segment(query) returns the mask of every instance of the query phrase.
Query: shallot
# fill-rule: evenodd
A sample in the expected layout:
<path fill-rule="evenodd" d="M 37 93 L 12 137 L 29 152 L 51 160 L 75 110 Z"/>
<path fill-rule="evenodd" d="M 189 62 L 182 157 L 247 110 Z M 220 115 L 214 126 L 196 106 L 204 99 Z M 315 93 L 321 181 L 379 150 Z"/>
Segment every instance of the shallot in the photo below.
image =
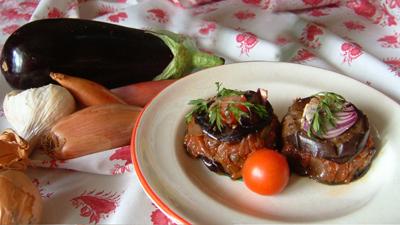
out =
<path fill-rule="evenodd" d="M 121 104 L 109 104 L 103 105 L 90 106 L 74 113 L 58 121 L 44 137 L 42 143 L 43 148 L 56 158 L 61 159 L 69 159 L 122 146 L 129 144 L 131 137 L 131 133 L 135 123 L 141 111 L 140 107 Z"/>
<path fill-rule="evenodd" d="M 57 73 L 50 73 L 50 77 L 64 87 L 69 90 L 78 102 L 84 106 L 88 106 L 106 104 L 124 104 L 126 103 L 103 86 L 93 81 L 87 79 L 71 76 L 65 74 Z"/>

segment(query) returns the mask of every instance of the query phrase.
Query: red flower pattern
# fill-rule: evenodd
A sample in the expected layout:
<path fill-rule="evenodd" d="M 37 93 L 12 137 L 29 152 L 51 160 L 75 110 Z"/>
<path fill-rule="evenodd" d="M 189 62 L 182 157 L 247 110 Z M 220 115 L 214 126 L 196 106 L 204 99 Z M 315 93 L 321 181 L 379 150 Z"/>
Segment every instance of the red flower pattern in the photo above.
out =
<path fill-rule="evenodd" d="M 5 26 L 2 30 L 3 33 L 6 34 L 10 35 L 11 34 L 20 27 L 20 26 L 16 24 L 12 24 L 12 25 Z"/>
<path fill-rule="evenodd" d="M 151 20 L 156 21 L 160 23 L 167 23 L 169 21 L 169 17 L 167 13 L 167 12 L 162 9 L 158 8 L 155 8 L 147 10 L 148 15 L 149 14 L 147 18 Z"/>
<path fill-rule="evenodd" d="M 238 34 L 236 37 L 236 42 L 240 44 L 240 45 L 237 47 L 241 49 L 241 56 L 244 52 L 247 55 L 249 55 L 250 50 L 254 48 L 257 44 L 259 42 L 258 37 L 254 34 L 250 32 L 245 32 Z"/>
<path fill-rule="evenodd" d="M 346 28 L 350 30 L 354 30 L 363 31 L 365 28 L 365 26 L 358 22 L 352 21 L 346 21 L 342 24 L 344 24 Z"/>
<path fill-rule="evenodd" d="M 59 9 L 54 7 L 55 8 L 50 9 L 48 13 L 48 18 L 60 18 L 64 17 L 64 13 L 60 10 Z"/>
<path fill-rule="evenodd" d="M 347 2 L 347 7 L 353 9 L 356 14 L 364 17 L 370 20 L 375 24 L 379 24 L 382 26 L 392 26 L 397 25 L 397 22 L 395 16 L 391 14 L 389 10 L 387 8 L 386 4 L 384 4 L 380 5 L 379 10 L 378 9 L 376 5 L 375 6 L 373 1 L 363 0 L 352 0 Z"/>
<path fill-rule="evenodd" d="M 35 9 L 39 3 L 39 0 L 27 0 L 25 1 L 24 1 L 20 3 L 19 4 L 20 7 L 30 8 Z"/>
<path fill-rule="evenodd" d="M 375 6 L 367 0 L 351 0 L 347 2 L 347 7 L 353 9 L 356 14 L 367 18 L 371 18 L 375 15 L 376 11 L 377 11 Z"/>
<path fill-rule="evenodd" d="M 383 7 L 382 10 L 383 13 L 378 14 L 371 1 L 348 1 L 347 5 L 355 4 L 359 4 L 358 8 L 353 10 L 356 14 L 373 20 L 374 24 L 378 24 L 392 26 L 397 24 L 395 16 L 389 12 L 387 8 Z M 90 197 L 96 196 L 95 192 L 85 194 L 85 191 L 82 195 L 71 200 L 75 204 L 79 205 L 74 208 L 80 207 L 80 215 L 90 218 L 90 223 L 97 223 L 101 221 L 102 216 L 110 214 L 102 213 L 106 211 L 113 212 L 117 206 L 113 208 L 113 204 L 106 204 L 105 210 L 94 211 L 88 202 L 96 206 L 95 202 L 103 202 L 100 200 L 93 200 L 92 202 Z M 358 58 L 362 53 L 361 47 L 354 43 L 348 42 L 342 44 L 341 49 L 344 57 L 343 62 L 351 63 L 353 59 Z M 21 19 L 26 21 L 30 19 L 31 13 L 22 12 L 21 9 L 0 9 L 0 16 L 9 20 L 16 20 Z M 396 34 L 383 36 L 377 40 L 384 48 L 398 48 L 399 44 L 399 36 Z M 151 213 L 151 221 L 155 224 L 175 224 L 158 209 Z M 300 49 L 291 61 L 299 62 L 308 60 L 316 57 L 313 53 L 305 49 Z M 397 58 L 393 59 L 387 59 L 383 61 L 390 66 L 391 71 L 396 73 L 400 78 L 400 59 Z M 362 31 L 366 29 L 364 25 L 360 23 L 352 21 L 347 21 L 343 23 L 346 28 L 350 30 L 357 30 Z M 51 192 L 45 193 L 43 188 L 50 183 L 40 184 L 39 180 L 35 179 L 32 182 L 37 185 L 43 198 L 49 198 L 54 194 Z M 22 8 L 36 8 L 39 1 L 35 0 L 25 1 L 18 4 Z M 400 0 L 386 0 L 387 7 L 391 9 L 400 7 Z M 18 25 L 11 24 L 2 28 L 2 32 L 10 34 L 13 29 L 17 29 Z M 63 163 L 62 161 L 52 160 L 42 162 L 46 164 L 53 168 L 58 167 L 58 163 Z M 310 10 L 310 15 L 315 16 L 324 16 L 324 11 L 317 9 Z M 248 4 L 259 5 L 265 1 L 259 0 L 243 0 L 241 1 Z M 214 30 L 213 26 L 200 28 L 199 33 L 206 34 Z M 210 5 L 202 8 L 208 8 L 198 14 L 212 12 L 217 9 Z M 53 12 L 49 11 L 49 18 L 58 18 L 63 12 Z M 312 5 L 321 0 L 314 1 L 312 0 L 303 0 L 304 4 Z M 317 32 L 313 35 L 304 36 L 313 39 L 318 38 L 319 32 Z M 127 17 L 116 17 L 116 23 L 127 18 Z M 0 117 L 4 116 L 3 110 L 0 107 Z M 237 41 L 243 45 L 244 37 L 239 38 L 240 41 L 243 38 L 242 42 Z M 109 160 L 124 160 L 115 158 L 111 159 L 112 155 Z M 118 2 L 122 1 L 126 2 L 126 0 L 117 0 Z M 252 47 L 248 49 L 246 54 L 249 52 Z M 253 43 L 251 37 L 249 43 Z M 113 13 L 113 10 L 106 13 Z M 256 36 L 256 43 L 259 41 Z M 120 200 L 118 195 L 117 203 Z M 247 51 L 242 49 L 242 53 Z M 125 164 L 129 161 L 125 159 Z M 101 196 L 96 199 L 102 199 Z M 368 80 L 366 83 L 371 84 Z M 77 2 L 85 2 L 81 0 Z M 6 2 L 3 0 L 0 2 Z"/>
<path fill-rule="evenodd" d="M 112 22 L 117 23 L 121 21 L 123 21 L 128 18 L 128 17 L 127 13 L 123 12 L 119 12 L 115 14 L 109 16 L 108 19 L 109 20 Z"/>
<path fill-rule="evenodd" d="M 343 63 L 347 62 L 350 66 L 352 62 L 352 61 L 357 58 L 361 56 L 363 54 L 361 46 L 360 47 L 357 43 L 351 42 L 346 42 L 341 45 L 341 49 L 343 58 Z"/>
<path fill-rule="evenodd" d="M 289 40 L 287 38 L 280 36 L 279 36 L 275 39 L 275 43 L 281 46 L 285 45 L 289 43 Z"/>
<path fill-rule="evenodd" d="M 392 35 L 387 35 L 380 38 L 378 40 L 380 43 L 382 47 L 387 48 L 399 48 L 400 46 L 400 34 L 396 32 Z"/>
<path fill-rule="evenodd" d="M 243 3 L 252 5 L 261 7 L 261 9 L 268 9 L 270 5 L 270 1 L 272 0 L 242 0 Z"/>
<path fill-rule="evenodd" d="M 307 5 L 316 6 L 322 2 L 322 0 L 302 0 L 305 5 Z"/>
<path fill-rule="evenodd" d="M 315 24 L 308 24 L 304 29 L 301 35 L 300 41 L 306 46 L 312 48 L 317 48 L 321 46 L 321 43 L 319 39 L 319 36 L 324 34 L 324 33 L 321 27 Z"/>
<path fill-rule="evenodd" d="M 389 8 L 393 9 L 396 8 L 400 8 L 400 0 L 386 0 L 386 4 L 390 7 Z"/>
<path fill-rule="evenodd" d="M 319 17 L 329 15 L 329 14 L 320 9 L 312 9 L 309 14 L 310 15 L 314 17 Z"/>
<path fill-rule="evenodd" d="M 245 11 L 237 11 L 234 15 L 235 19 L 236 17 L 237 19 L 242 21 L 243 20 L 253 19 L 257 16 L 256 15 L 255 13 L 248 10 L 243 10 Z"/>
<path fill-rule="evenodd" d="M 69 2 L 67 6 L 67 10 L 69 10 L 67 11 L 77 9 L 79 7 L 79 3 L 75 1 L 71 1 L 73 2 Z"/>
<path fill-rule="evenodd" d="M 56 192 L 49 192 L 46 187 L 47 186 L 51 183 L 48 181 L 44 183 L 46 184 L 44 184 L 39 181 L 40 180 L 36 178 L 32 180 L 32 183 L 37 187 L 42 198 L 51 198 L 51 196 Z"/>
<path fill-rule="evenodd" d="M 152 212 L 151 215 L 151 220 L 153 225 L 177 225 L 167 217 L 161 210 L 157 208 L 157 209 Z M 153 206 L 155 206 L 154 203 Z"/>
<path fill-rule="evenodd" d="M 114 13 L 116 10 L 113 6 L 104 4 L 102 5 L 100 5 L 99 10 L 98 8 L 97 15 L 98 17 L 103 16 L 107 14 Z"/>
<path fill-rule="evenodd" d="M 382 8 L 383 12 L 383 20 L 381 22 L 382 25 L 393 26 L 397 25 L 396 19 L 394 15 L 391 14 L 385 5 L 383 5 L 383 10 Z"/>
<path fill-rule="evenodd" d="M 184 7 L 179 0 L 167 0 L 172 3 L 177 7 L 180 8 L 184 8 Z"/>
<path fill-rule="evenodd" d="M 122 174 L 126 172 L 130 172 L 130 170 L 129 165 L 132 164 L 132 160 L 130 152 L 130 146 L 125 146 L 116 150 L 109 158 L 110 161 L 117 160 L 125 161 L 126 162 L 122 165 L 118 164 L 114 164 L 114 169 L 113 167 L 112 174 L 114 175 L 118 174 Z"/>
<path fill-rule="evenodd" d="M 203 35 L 207 35 L 212 32 L 215 31 L 216 27 L 217 27 L 216 23 L 212 22 L 207 22 L 203 24 L 199 30 L 199 33 Z"/>
<path fill-rule="evenodd" d="M 306 49 L 302 48 L 298 50 L 296 54 L 291 60 L 292 62 L 301 63 L 311 59 L 315 57 L 315 55 L 311 52 Z"/>
<path fill-rule="evenodd" d="M 48 160 L 44 160 L 41 162 L 44 167 L 53 168 L 58 168 L 59 166 L 59 164 L 61 164 L 65 163 L 65 160 L 61 160 L 52 159 Z"/>
<path fill-rule="evenodd" d="M 255 5 L 259 5 L 261 2 L 261 0 L 242 0 L 243 3 L 248 4 Z"/>
<path fill-rule="evenodd" d="M 395 73 L 399 78 L 400 76 L 400 58 L 392 58 L 390 59 L 385 59 L 384 62 L 389 65 L 390 70 L 391 72 L 395 72 Z"/>
<path fill-rule="evenodd" d="M 0 13 L 1 17 L 5 17 L 7 21 L 8 20 L 17 20 L 22 19 L 28 21 L 30 19 L 31 15 L 30 13 L 22 13 L 18 12 L 16 8 L 7 8 L 9 9 L 4 9 L 0 11 Z"/>
<path fill-rule="evenodd" d="M 94 189 L 93 191 L 89 192 L 84 191 L 80 196 L 71 199 L 72 205 L 76 208 L 80 208 L 80 216 L 85 217 L 89 217 L 89 223 L 94 223 L 96 224 L 100 222 L 100 220 L 105 218 L 115 211 L 118 206 L 120 198 L 119 194 L 110 192 L 106 193 L 102 191 L 95 193 Z"/>

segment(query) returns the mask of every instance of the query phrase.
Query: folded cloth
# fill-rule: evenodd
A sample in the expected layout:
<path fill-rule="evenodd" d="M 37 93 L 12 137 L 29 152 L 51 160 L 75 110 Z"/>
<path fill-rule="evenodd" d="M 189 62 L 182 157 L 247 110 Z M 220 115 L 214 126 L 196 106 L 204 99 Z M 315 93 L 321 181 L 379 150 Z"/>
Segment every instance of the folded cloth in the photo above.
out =
<path fill-rule="evenodd" d="M 258 60 L 291 62 L 323 68 L 341 73 L 360 81 L 384 93 L 396 101 L 400 103 L 400 1 L 394 0 L 371 1 L 365 0 L 300 0 L 290 1 L 268 0 L 226 0 L 222 1 L 200 0 L 119 0 L 115 1 L 97 0 L 30 0 L 4 1 L 0 2 L 0 48 L 11 33 L 27 22 L 40 19 L 65 17 L 97 20 L 142 29 L 162 29 L 191 36 L 195 39 L 200 48 L 224 57 L 227 63 Z M 153 205 L 143 192 L 134 173 L 128 145 L 126 146 L 74 159 L 61 161 L 52 159 L 39 151 L 34 154 L 29 174 L 34 182 L 39 188 L 45 203 L 43 223 L 97 223 L 170 224 L 175 223 Z M 0 92 L 1 102 L 9 88 L 1 77 Z M 8 126 L 0 108 L 0 129 Z M 141 54 L 139 51 L 131 54 Z"/>

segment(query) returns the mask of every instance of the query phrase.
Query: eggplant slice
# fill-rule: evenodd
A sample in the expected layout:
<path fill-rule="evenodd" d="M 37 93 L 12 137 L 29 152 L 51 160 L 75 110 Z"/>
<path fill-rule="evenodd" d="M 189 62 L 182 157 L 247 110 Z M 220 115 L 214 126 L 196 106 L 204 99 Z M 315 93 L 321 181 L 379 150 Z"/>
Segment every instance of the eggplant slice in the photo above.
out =
<path fill-rule="evenodd" d="M 282 122 L 282 145 L 283 143 L 282 153 L 287 157 L 292 170 L 299 175 L 310 177 L 322 183 L 333 184 L 339 184 L 348 183 L 360 177 L 367 172 L 377 152 L 375 148 L 373 140 L 370 134 L 369 122 L 367 116 L 357 108 L 358 119 L 356 123 L 345 132 L 338 136 L 330 139 L 323 139 L 308 136 L 306 131 L 301 128 L 301 120 L 304 108 L 311 98 L 309 98 L 297 99 L 290 107 Z"/>
<path fill-rule="evenodd" d="M 194 114 L 192 119 L 187 125 L 186 133 L 184 139 L 184 145 L 189 155 L 195 158 L 201 159 L 205 166 L 214 172 L 228 175 L 233 179 L 237 179 L 241 178 L 241 170 L 244 163 L 250 153 L 264 147 L 274 149 L 278 148 L 278 140 L 280 129 L 280 125 L 277 116 L 273 113 L 273 109 L 271 105 L 266 99 L 261 96 L 260 92 L 247 91 L 243 94 L 249 102 L 261 104 L 265 107 L 268 115 L 266 118 L 260 118 L 255 112 L 250 112 L 251 116 L 248 118 L 242 118 L 241 123 L 233 128 L 226 126 L 220 131 L 208 123 L 207 113 Z M 208 104 L 212 104 L 214 99 L 210 99 Z"/>

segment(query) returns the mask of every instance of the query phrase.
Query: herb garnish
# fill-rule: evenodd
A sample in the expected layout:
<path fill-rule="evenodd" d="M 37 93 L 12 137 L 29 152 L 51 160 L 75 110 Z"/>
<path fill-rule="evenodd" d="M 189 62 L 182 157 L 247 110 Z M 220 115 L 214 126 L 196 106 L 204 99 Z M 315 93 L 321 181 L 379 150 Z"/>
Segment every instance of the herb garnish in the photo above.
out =
<path fill-rule="evenodd" d="M 327 130 L 327 126 L 330 125 L 335 128 L 337 119 L 335 113 L 342 111 L 345 105 L 346 101 L 343 97 L 335 93 L 329 92 L 321 92 L 313 95 L 319 99 L 319 103 L 317 107 L 316 111 L 313 116 L 312 122 L 307 131 L 307 134 L 310 138 L 314 132 L 317 136 L 321 136 L 325 134 Z"/>
<path fill-rule="evenodd" d="M 209 122 L 213 126 L 215 125 L 218 130 L 222 131 L 224 124 L 223 112 L 221 112 L 222 109 L 221 104 L 223 103 L 227 105 L 226 109 L 228 113 L 232 113 L 233 116 L 238 123 L 241 124 L 241 118 L 250 118 L 250 112 L 256 113 L 259 117 L 263 119 L 267 118 L 268 114 L 266 107 L 264 105 L 250 102 L 246 101 L 232 100 L 223 100 L 224 97 L 236 96 L 240 96 L 246 93 L 242 91 L 224 88 L 220 82 L 216 82 L 217 90 L 217 94 L 215 98 L 211 100 L 199 99 L 189 101 L 189 105 L 193 105 L 193 109 L 185 116 L 186 122 L 189 123 L 195 113 L 207 113 Z M 243 108 L 248 109 L 243 111 Z"/>

